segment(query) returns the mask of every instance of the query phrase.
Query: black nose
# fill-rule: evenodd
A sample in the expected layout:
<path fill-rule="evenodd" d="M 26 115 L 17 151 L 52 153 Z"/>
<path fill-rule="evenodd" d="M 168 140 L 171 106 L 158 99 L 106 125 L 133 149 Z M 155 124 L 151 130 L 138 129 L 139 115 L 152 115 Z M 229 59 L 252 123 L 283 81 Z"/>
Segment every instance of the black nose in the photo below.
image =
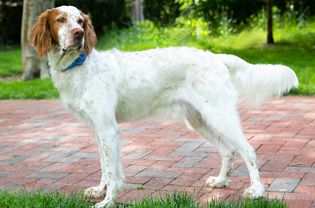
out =
<path fill-rule="evenodd" d="M 84 31 L 82 29 L 78 28 L 77 28 L 73 30 L 72 33 L 73 37 L 78 40 L 82 39 L 84 34 Z"/>

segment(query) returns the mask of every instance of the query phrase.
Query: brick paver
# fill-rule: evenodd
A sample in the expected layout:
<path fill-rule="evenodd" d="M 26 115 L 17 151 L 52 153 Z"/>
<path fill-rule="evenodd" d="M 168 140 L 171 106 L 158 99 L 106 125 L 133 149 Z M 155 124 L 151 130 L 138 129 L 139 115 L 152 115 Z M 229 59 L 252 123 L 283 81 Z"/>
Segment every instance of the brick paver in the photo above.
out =
<path fill-rule="evenodd" d="M 100 177 L 100 169 L 96 143 L 93 135 L 85 124 L 80 123 L 69 112 L 65 111 L 59 100 L 47 100 L 35 101 L 0 101 L 0 188 L 4 189 L 13 190 L 24 188 L 30 191 L 41 188 L 48 191 L 59 191 L 67 193 L 88 187 L 97 184 Z M 149 196 L 163 196 L 167 193 L 177 190 L 184 190 L 195 194 L 202 203 L 214 198 L 223 199 L 232 199 L 239 196 L 249 184 L 248 173 L 240 158 L 236 157 L 230 186 L 222 189 L 213 189 L 205 186 L 206 177 L 218 174 L 220 166 L 220 158 L 213 146 L 179 122 L 163 120 L 145 120 L 132 123 L 121 124 L 123 145 L 122 155 L 126 178 L 126 188 L 120 193 L 119 202 L 125 202 Z M 266 185 L 268 197 L 284 198 L 291 207 L 315 207 L 315 97 L 286 97 L 279 100 L 267 102 L 258 109 L 249 109 L 245 107 L 240 107 L 241 119 L 245 133 L 251 144 L 256 150 L 262 181 Z"/>

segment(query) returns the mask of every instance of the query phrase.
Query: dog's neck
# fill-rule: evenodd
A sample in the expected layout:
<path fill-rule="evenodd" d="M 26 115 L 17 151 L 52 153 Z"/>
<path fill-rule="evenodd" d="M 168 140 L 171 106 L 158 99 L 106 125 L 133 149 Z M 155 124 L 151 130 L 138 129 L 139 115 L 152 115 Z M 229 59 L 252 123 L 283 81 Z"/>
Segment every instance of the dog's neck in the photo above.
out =
<path fill-rule="evenodd" d="M 62 72 L 70 66 L 82 53 L 82 51 L 74 50 L 64 52 L 56 47 L 53 47 L 48 54 L 48 59 L 51 70 L 56 70 L 54 71 Z"/>
<path fill-rule="evenodd" d="M 77 69 L 75 69 L 64 71 L 64 70 L 74 62 L 82 53 L 82 51 L 75 50 L 69 51 L 65 53 L 60 50 L 61 49 L 55 48 L 53 48 L 49 51 L 48 56 L 48 60 L 50 67 L 50 72 L 52 80 L 53 80 L 54 86 L 60 90 L 63 89 L 70 89 L 69 85 L 70 86 L 72 86 L 71 81 L 76 76 L 71 72 Z M 74 73 L 77 74 L 79 73 Z"/>

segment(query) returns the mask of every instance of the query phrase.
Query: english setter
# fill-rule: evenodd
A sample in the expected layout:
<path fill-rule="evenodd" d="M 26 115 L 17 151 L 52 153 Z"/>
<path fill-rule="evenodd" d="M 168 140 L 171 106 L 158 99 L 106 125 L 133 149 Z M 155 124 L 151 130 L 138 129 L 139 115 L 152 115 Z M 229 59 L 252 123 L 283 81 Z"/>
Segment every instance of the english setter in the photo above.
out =
<path fill-rule="evenodd" d="M 245 195 L 252 197 L 262 196 L 264 192 L 264 187 L 260 181 L 259 173 L 257 168 L 255 151 L 249 144 L 242 131 L 237 106 L 239 100 L 246 101 L 250 103 L 258 104 L 271 97 L 278 96 L 292 88 L 298 86 L 298 80 L 293 70 L 283 65 L 276 65 L 250 64 L 233 55 L 215 54 L 210 52 L 187 47 L 172 47 L 136 52 L 123 52 L 118 50 L 104 51 L 95 50 L 96 37 L 91 21 L 88 16 L 73 6 L 63 6 L 48 10 L 41 14 L 31 32 L 30 41 L 40 57 L 48 56 L 51 76 L 55 87 L 59 90 L 64 105 L 86 121 L 95 132 L 100 154 L 100 160 L 102 176 L 99 185 L 85 190 L 85 196 L 93 198 L 105 196 L 104 200 L 96 204 L 97 208 L 113 204 L 118 192 L 122 188 L 124 177 L 120 155 L 120 143 L 118 122 L 130 122 L 150 116 L 167 116 L 171 118 L 183 119 L 201 135 L 214 144 L 222 157 L 221 170 L 217 177 L 209 177 L 206 184 L 211 187 L 223 187 L 228 185 L 234 153 L 239 153 L 248 168 L 251 185 L 245 191 Z"/>

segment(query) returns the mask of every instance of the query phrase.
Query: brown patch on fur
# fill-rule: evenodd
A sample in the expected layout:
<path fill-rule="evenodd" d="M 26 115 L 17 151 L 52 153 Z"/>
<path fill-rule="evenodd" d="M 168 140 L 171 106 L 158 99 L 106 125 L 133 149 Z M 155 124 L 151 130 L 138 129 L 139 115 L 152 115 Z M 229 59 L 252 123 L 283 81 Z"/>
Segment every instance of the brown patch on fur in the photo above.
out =
<path fill-rule="evenodd" d="M 83 28 L 84 30 L 84 39 L 85 37 L 84 49 L 86 53 L 86 55 L 89 55 L 94 47 L 96 43 L 97 39 L 96 36 L 91 20 L 88 15 L 85 14 L 81 12 L 81 14 L 84 18 Z"/>
<path fill-rule="evenodd" d="M 50 31 L 52 38 L 53 42 L 58 45 L 59 44 L 59 40 L 58 35 L 59 25 L 56 21 L 58 17 L 60 17 L 62 12 L 57 9 L 52 9 L 49 13 L 49 21 Z M 66 16 L 66 14 L 63 15 Z"/>
<path fill-rule="evenodd" d="M 31 31 L 29 43 L 35 48 L 37 53 L 39 57 L 42 57 L 46 55 L 50 49 L 51 45 L 51 42 L 52 38 L 50 33 L 48 20 L 49 10 L 47 10 L 39 16 L 36 23 L 32 29 Z"/>
<path fill-rule="evenodd" d="M 31 32 L 29 41 L 32 46 L 36 49 L 38 56 L 42 58 L 42 57 L 46 56 L 50 49 L 52 43 L 57 44 L 59 43 L 58 36 L 58 26 L 55 22 L 56 16 L 60 14 L 60 12 L 56 9 L 51 9 L 42 13 L 38 18 L 36 23 L 32 29 Z"/>
<path fill-rule="evenodd" d="M 62 12 L 57 9 L 50 9 L 41 14 L 38 19 L 31 32 L 29 41 L 31 45 L 35 48 L 39 57 L 43 57 L 46 56 L 50 49 L 52 44 L 59 45 L 59 40 L 58 35 L 59 25 L 56 20 L 63 15 Z M 85 15 L 82 11 L 81 14 L 84 18 L 84 22 L 83 25 L 85 42 L 84 44 L 84 48 L 86 55 L 90 54 L 96 43 L 96 35 L 91 21 L 88 15 Z"/>

